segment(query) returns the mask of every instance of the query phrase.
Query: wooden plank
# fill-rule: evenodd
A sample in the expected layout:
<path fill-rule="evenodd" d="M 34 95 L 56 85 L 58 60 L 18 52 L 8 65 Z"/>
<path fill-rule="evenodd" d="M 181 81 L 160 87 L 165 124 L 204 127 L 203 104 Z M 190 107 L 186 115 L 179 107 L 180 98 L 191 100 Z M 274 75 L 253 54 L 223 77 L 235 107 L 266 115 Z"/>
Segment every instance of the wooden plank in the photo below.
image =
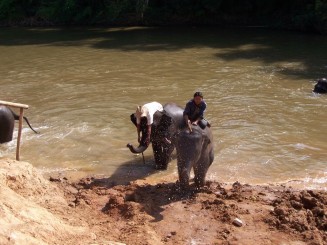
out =
<path fill-rule="evenodd" d="M 24 104 L 9 102 L 0 100 L 0 105 L 3 105 L 12 107 L 19 108 L 28 109 L 29 107 L 28 105 Z"/>

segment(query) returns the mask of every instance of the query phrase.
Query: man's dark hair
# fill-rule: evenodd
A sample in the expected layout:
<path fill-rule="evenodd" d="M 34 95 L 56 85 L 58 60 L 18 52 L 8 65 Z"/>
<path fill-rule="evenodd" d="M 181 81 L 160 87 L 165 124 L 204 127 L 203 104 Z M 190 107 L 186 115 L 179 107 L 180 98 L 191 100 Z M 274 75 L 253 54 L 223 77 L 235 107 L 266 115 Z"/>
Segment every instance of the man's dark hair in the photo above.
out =
<path fill-rule="evenodd" d="M 194 97 L 201 96 L 199 97 L 203 98 L 203 96 L 202 92 L 195 92 L 194 95 Z"/>

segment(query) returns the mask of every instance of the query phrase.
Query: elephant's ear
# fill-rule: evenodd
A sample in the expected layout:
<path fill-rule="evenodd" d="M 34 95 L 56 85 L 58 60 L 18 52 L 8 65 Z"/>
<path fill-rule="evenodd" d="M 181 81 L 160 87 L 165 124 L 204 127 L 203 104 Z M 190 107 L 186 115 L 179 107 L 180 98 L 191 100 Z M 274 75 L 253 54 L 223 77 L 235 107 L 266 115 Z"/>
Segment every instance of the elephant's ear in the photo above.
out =
<path fill-rule="evenodd" d="M 205 145 L 207 146 L 212 143 L 211 142 L 210 138 L 209 137 L 208 139 L 207 135 L 204 140 Z"/>
<path fill-rule="evenodd" d="M 158 130 L 163 133 L 168 133 L 168 130 L 171 125 L 173 121 L 173 119 L 168 115 L 164 112 L 163 111 L 159 122 L 157 125 Z"/>
<path fill-rule="evenodd" d="M 153 123 L 155 126 L 159 125 L 161 118 L 164 113 L 165 112 L 157 111 L 156 111 L 153 116 Z"/>
<path fill-rule="evenodd" d="M 203 143 L 206 147 L 207 146 L 210 144 L 211 144 L 211 140 L 207 133 L 205 133 L 204 129 L 202 133 L 203 139 Z"/>

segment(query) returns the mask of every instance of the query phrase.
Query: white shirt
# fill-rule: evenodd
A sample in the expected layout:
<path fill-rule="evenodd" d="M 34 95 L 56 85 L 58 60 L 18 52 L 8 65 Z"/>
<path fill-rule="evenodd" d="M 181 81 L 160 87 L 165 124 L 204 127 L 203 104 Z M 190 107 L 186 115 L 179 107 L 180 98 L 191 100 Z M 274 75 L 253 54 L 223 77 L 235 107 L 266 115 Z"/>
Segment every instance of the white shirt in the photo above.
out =
<path fill-rule="evenodd" d="M 153 122 L 153 116 L 156 111 L 163 111 L 163 107 L 160 103 L 156 102 L 151 102 L 146 104 L 145 104 L 141 107 L 146 109 L 147 125 L 151 125 Z M 141 118 L 137 115 L 136 114 L 137 124 L 140 124 L 140 120 Z"/>

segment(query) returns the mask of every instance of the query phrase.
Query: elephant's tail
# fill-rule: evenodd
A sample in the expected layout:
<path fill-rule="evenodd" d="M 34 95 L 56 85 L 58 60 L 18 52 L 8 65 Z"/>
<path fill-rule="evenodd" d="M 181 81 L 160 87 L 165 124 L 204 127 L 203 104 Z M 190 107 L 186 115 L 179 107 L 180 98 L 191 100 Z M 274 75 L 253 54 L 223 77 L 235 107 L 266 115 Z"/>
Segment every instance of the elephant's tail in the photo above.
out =
<path fill-rule="evenodd" d="M 32 131 L 34 131 L 36 134 L 40 133 L 35 130 L 33 128 L 30 124 L 27 118 L 28 117 L 23 116 L 24 119 Z M 13 111 L 11 109 L 11 111 L 13 115 L 15 120 L 19 120 L 19 116 Z"/>
<path fill-rule="evenodd" d="M 25 116 L 23 117 L 26 122 L 31 129 L 33 131 L 37 134 L 39 134 L 39 132 L 33 129 L 33 128 L 30 124 L 27 118 Z"/>
<path fill-rule="evenodd" d="M 143 145 L 139 145 L 138 147 L 134 147 L 132 144 L 128 143 L 127 146 L 130 150 L 132 153 L 137 154 L 143 153 L 148 147 L 149 146 Z"/>

